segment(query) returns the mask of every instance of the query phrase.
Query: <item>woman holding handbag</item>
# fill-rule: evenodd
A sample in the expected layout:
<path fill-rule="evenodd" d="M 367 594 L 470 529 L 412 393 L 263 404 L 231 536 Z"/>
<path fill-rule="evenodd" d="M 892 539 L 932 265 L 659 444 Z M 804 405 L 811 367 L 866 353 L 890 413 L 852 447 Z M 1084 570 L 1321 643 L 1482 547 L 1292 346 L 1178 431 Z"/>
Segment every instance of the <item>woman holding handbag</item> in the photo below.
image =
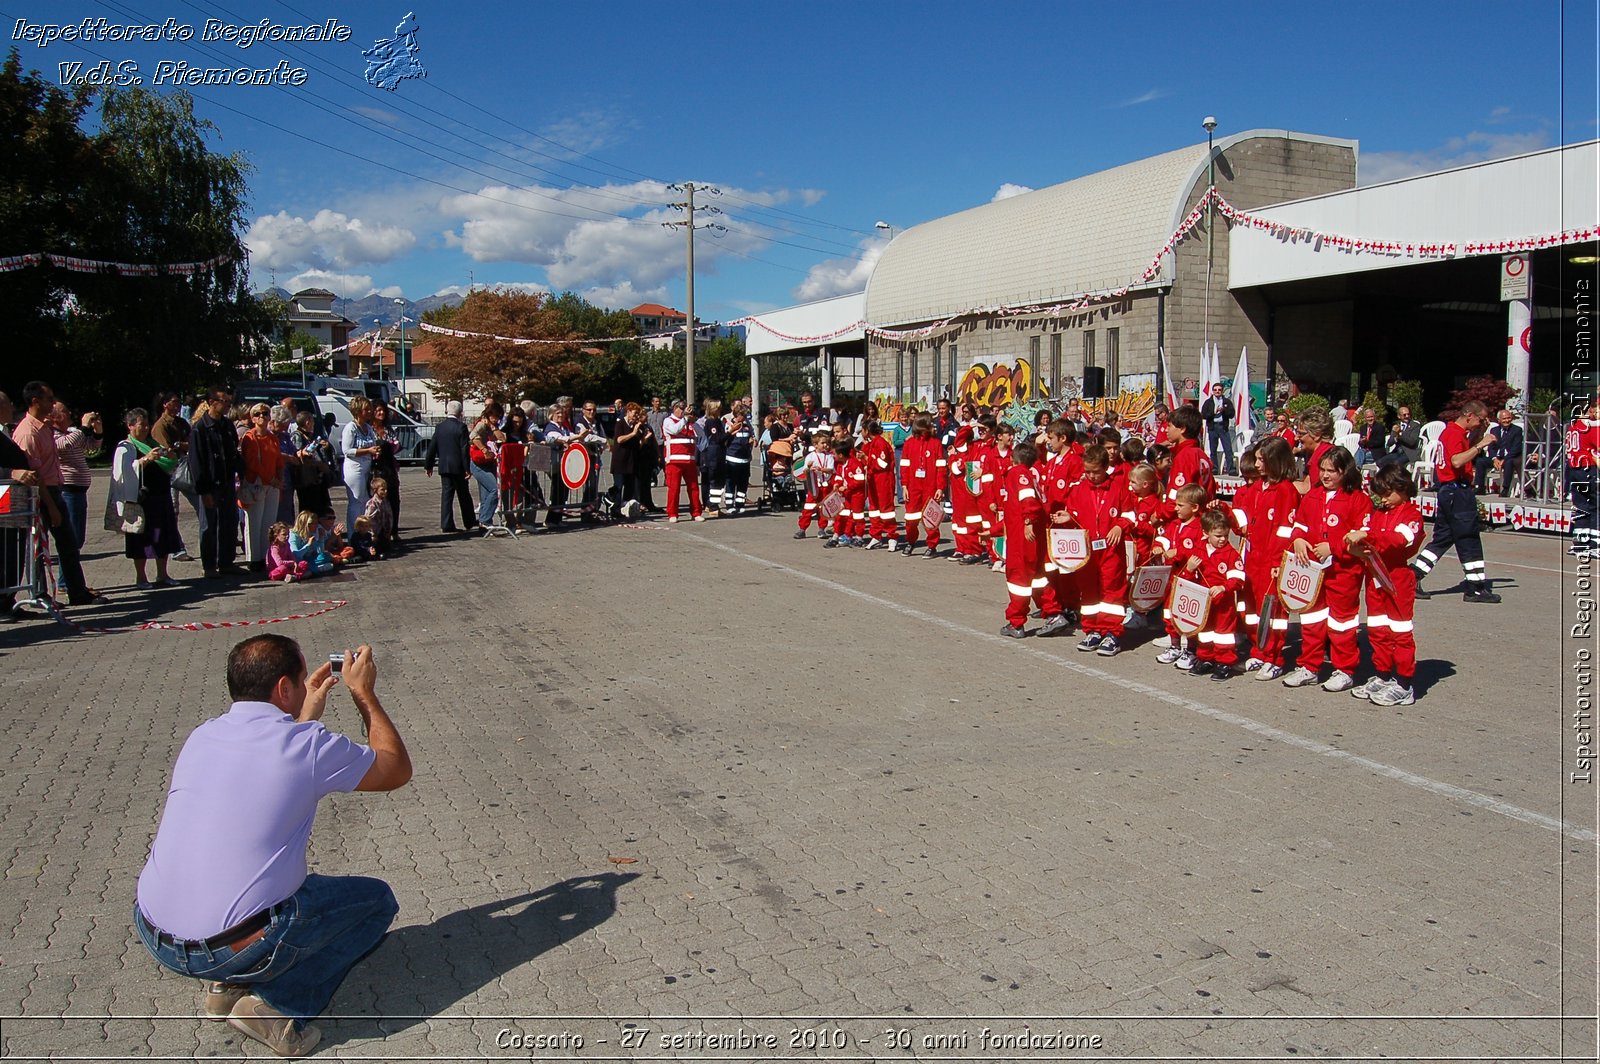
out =
<path fill-rule="evenodd" d="M 112 466 L 113 483 L 108 510 L 108 528 L 113 517 L 125 537 L 125 556 L 135 561 L 137 588 L 179 586 L 168 574 L 168 558 L 182 547 L 173 503 L 171 474 L 178 461 L 173 451 L 156 443 L 151 436 L 148 415 L 142 408 L 133 408 L 124 416 L 129 435 L 115 449 Z M 153 586 L 147 576 L 147 562 L 153 558 L 156 564 L 156 579 Z"/>

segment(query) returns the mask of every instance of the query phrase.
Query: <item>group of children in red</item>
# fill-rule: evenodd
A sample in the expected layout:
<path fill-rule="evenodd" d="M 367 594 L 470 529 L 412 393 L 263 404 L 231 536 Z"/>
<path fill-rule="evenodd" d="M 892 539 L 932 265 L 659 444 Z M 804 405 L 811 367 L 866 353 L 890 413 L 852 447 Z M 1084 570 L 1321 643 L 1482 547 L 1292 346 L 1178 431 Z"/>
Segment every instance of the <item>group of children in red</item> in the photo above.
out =
<path fill-rule="evenodd" d="M 1062 418 L 1047 424 L 1041 439 L 1015 440 L 1015 429 L 988 417 L 961 426 L 946 453 L 925 415 L 916 419 L 899 461 L 906 516 L 903 544 L 895 510 L 894 452 L 875 423 L 863 425 L 863 445 L 817 432 L 805 467 L 808 489 L 796 539 L 815 521 L 829 546 L 883 546 L 910 554 L 920 539 L 935 558 L 946 497 L 955 541 L 953 560 L 991 564 L 1004 573 L 1009 597 L 1002 635 L 1022 639 L 1031 607 L 1045 620 L 1037 635 L 1068 634 L 1076 615 L 1084 634 L 1076 649 L 1109 657 L 1121 652 L 1127 630 L 1165 625 L 1166 636 L 1156 660 L 1223 682 L 1242 672 L 1297 688 L 1320 682 L 1326 692 L 1346 691 L 1384 707 L 1414 702 L 1416 574 L 1408 563 L 1420 547 L 1423 517 L 1414 502 L 1416 486 L 1402 465 L 1380 467 L 1368 496 L 1352 454 L 1315 438 L 1304 489 L 1290 441 L 1272 436 L 1243 451 L 1240 463 L 1245 482 L 1228 501 L 1217 497 L 1210 463 L 1199 444 L 1199 411 L 1183 406 L 1169 416 L 1166 446 L 1146 455 L 1141 442 L 1103 434 L 1079 441 L 1076 425 Z M 1181 578 L 1204 587 L 1211 602 L 1199 629 L 1186 637 L 1172 614 L 1170 587 L 1160 622 L 1130 606 L 1130 584 L 1145 567 L 1170 566 L 1173 588 Z M 1286 672 L 1285 648 L 1290 622 L 1277 588 L 1287 551 L 1310 591 L 1291 607 L 1299 612 L 1301 636 L 1297 668 Z M 1357 686 L 1359 610 L 1365 592 L 1374 676 Z"/>

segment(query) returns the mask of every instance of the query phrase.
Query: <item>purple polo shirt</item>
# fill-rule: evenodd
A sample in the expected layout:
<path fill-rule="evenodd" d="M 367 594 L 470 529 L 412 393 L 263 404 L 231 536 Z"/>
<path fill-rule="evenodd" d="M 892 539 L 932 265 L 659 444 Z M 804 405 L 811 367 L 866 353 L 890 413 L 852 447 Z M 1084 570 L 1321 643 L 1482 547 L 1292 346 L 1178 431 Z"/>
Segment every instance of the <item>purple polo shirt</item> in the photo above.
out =
<path fill-rule="evenodd" d="M 150 924 L 180 939 L 204 940 L 293 895 L 307 876 L 306 852 L 318 801 L 329 793 L 354 790 L 376 758 L 373 750 L 329 730 L 319 721 L 300 723 L 268 702 L 234 702 L 228 713 L 199 725 L 190 735 L 175 764 L 165 809 L 147 863 L 138 880 L 137 903 Z"/>

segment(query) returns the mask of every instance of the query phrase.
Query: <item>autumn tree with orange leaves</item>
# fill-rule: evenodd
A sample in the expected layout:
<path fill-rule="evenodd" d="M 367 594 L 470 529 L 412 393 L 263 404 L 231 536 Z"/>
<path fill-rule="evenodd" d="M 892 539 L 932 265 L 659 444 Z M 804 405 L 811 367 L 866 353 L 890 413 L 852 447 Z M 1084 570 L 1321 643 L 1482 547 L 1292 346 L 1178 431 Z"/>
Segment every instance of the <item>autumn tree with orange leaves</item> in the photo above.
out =
<path fill-rule="evenodd" d="M 466 336 L 432 335 L 437 349 L 431 368 L 436 393 L 444 398 L 531 398 L 545 402 L 561 391 L 579 386 L 590 373 L 589 363 L 611 345 L 591 343 L 598 338 L 634 335 L 636 328 L 627 311 L 604 311 L 569 293 L 554 297 L 502 289 L 475 289 L 449 316 L 449 327 L 459 331 L 485 335 Z M 515 344 L 492 336 L 561 342 Z"/>

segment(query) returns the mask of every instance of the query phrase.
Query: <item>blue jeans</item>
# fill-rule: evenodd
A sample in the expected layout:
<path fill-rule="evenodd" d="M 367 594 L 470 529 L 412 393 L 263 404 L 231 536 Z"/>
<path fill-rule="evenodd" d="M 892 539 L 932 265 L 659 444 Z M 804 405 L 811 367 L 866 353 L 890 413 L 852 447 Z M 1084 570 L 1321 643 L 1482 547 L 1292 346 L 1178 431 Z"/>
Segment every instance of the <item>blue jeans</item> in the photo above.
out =
<path fill-rule="evenodd" d="M 480 524 L 487 525 L 493 523 L 498 504 L 498 478 L 495 472 L 469 463 L 470 473 L 478 485 L 479 493 L 478 519 Z"/>
<path fill-rule="evenodd" d="M 258 998 L 280 1013 L 303 1022 L 321 1013 L 351 968 L 381 942 L 399 907 L 387 883 L 370 877 L 333 877 L 311 874 L 296 893 L 278 907 L 263 937 L 236 952 L 229 947 L 210 949 L 201 944 L 162 941 L 135 904 L 134 924 L 149 953 L 163 966 L 179 974 L 199 979 L 249 985 Z"/>

